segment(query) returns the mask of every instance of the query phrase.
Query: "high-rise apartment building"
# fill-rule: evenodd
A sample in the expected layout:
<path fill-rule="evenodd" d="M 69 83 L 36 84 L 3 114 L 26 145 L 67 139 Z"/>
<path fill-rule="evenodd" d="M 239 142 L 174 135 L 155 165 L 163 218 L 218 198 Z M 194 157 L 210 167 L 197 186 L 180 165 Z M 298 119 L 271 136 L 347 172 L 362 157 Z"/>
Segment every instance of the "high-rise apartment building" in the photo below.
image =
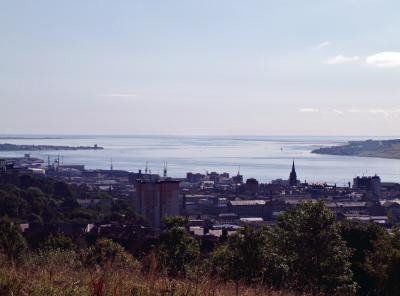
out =
<path fill-rule="evenodd" d="M 147 221 L 153 228 L 161 228 L 162 222 L 162 218 L 169 216 L 176 216 L 180 214 L 180 204 L 179 181 L 171 180 L 165 180 L 156 181 L 146 180 L 138 180 L 136 183 L 136 204 L 137 210 Z"/>

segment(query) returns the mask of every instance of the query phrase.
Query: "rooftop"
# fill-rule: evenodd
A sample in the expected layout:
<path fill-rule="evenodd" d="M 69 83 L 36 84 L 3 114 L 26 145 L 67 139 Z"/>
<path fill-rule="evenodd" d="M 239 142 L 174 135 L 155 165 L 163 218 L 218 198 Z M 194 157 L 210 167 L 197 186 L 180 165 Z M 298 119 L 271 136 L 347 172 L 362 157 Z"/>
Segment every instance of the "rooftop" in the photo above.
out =
<path fill-rule="evenodd" d="M 233 201 L 228 202 L 233 206 L 244 206 L 261 205 L 265 205 L 266 203 L 266 201 L 262 200 L 237 200 Z"/>

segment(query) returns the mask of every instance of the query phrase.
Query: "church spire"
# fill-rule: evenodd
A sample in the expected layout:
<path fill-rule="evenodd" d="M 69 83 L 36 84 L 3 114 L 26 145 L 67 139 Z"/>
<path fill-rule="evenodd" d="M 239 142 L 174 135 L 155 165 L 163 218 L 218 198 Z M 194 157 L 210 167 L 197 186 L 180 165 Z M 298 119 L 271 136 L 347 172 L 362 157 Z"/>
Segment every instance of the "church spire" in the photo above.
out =
<path fill-rule="evenodd" d="M 292 165 L 292 170 L 291 170 L 289 178 L 289 182 L 290 186 L 297 186 L 298 183 L 296 170 L 295 169 L 295 164 L 294 159 Z"/>

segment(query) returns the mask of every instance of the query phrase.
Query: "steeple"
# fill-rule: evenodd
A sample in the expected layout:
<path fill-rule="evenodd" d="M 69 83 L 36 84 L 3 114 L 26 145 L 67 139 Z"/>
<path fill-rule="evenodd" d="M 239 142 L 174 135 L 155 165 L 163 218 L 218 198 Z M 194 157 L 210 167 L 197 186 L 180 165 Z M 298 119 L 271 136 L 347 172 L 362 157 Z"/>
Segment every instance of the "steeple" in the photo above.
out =
<path fill-rule="evenodd" d="M 164 178 L 168 177 L 167 176 L 167 162 L 164 162 L 163 175 Z"/>
<path fill-rule="evenodd" d="M 297 178 L 297 174 L 295 168 L 295 163 L 293 159 L 292 169 L 290 173 L 289 180 L 290 187 L 291 186 L 297 186 L 298 181 Z"/>

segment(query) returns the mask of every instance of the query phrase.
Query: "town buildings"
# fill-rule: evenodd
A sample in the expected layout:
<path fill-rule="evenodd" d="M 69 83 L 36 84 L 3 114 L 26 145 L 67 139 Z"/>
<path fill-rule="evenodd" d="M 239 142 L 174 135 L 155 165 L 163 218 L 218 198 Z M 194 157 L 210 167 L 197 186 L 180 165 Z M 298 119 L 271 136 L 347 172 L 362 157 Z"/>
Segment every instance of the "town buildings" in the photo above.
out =
<path fill-rule="evenodd" d="M 46 165 L 42 161 L 26 157 L 14 159 L 3 159 L 0 163 L 0 173 L 9 173 L 38 174 L 34 169 L 44 170 L 45 175 L 68 183 L 78 187 L 84 194 L 77 200 L 81 207 L 89 207 L 93 205 L 106 206 L 117 199 L 129 199 L 135 203 L 137 213 L 144 218 L 145 223 L 142 228 L 132 225 L 128 227 L 146 229 L 156 236 L 162 226 L 163 217 L 182 215 L 189 219 L 189 225 L 196 228 L 196 234 L 205 233 L 214 235 L 231 232 L 245 225 L 257 226 L 274 225 L 280 214 L 302 202 L 324 201 L 326 206 L 336 214 L 338 221 L 347 220 L 379 223 L 389 228 L 394 225 L 400 225 L 400 183 L 382 183 L 379 176 L 356 177 L 353 181 L 353 185 L 341 187 L 328 184 L 315 184 L 299 181 L 294 161 L 293 161 L 288 179 L 278 179 L 265 184 L 251 177 L 244 182 L 241 173 L 231 176 L 227 173 L 212 172 L 203 174 L 194 172 L 187 173 L 186 178 L 176 179 L 160 176 L 147 170 L 135 172 L 116 170 L 88 170 L 82 165 L 69 165 L 58 162 Z M 126 226 L 120 225 L 121 233 L 125 233 Z M 112 230 L 118 229 L 118 222 L 114 222 Z M 107 226 L 96 225 L 101 230 Z M 108 232 L 99 230 L 99 234 Z"/>

